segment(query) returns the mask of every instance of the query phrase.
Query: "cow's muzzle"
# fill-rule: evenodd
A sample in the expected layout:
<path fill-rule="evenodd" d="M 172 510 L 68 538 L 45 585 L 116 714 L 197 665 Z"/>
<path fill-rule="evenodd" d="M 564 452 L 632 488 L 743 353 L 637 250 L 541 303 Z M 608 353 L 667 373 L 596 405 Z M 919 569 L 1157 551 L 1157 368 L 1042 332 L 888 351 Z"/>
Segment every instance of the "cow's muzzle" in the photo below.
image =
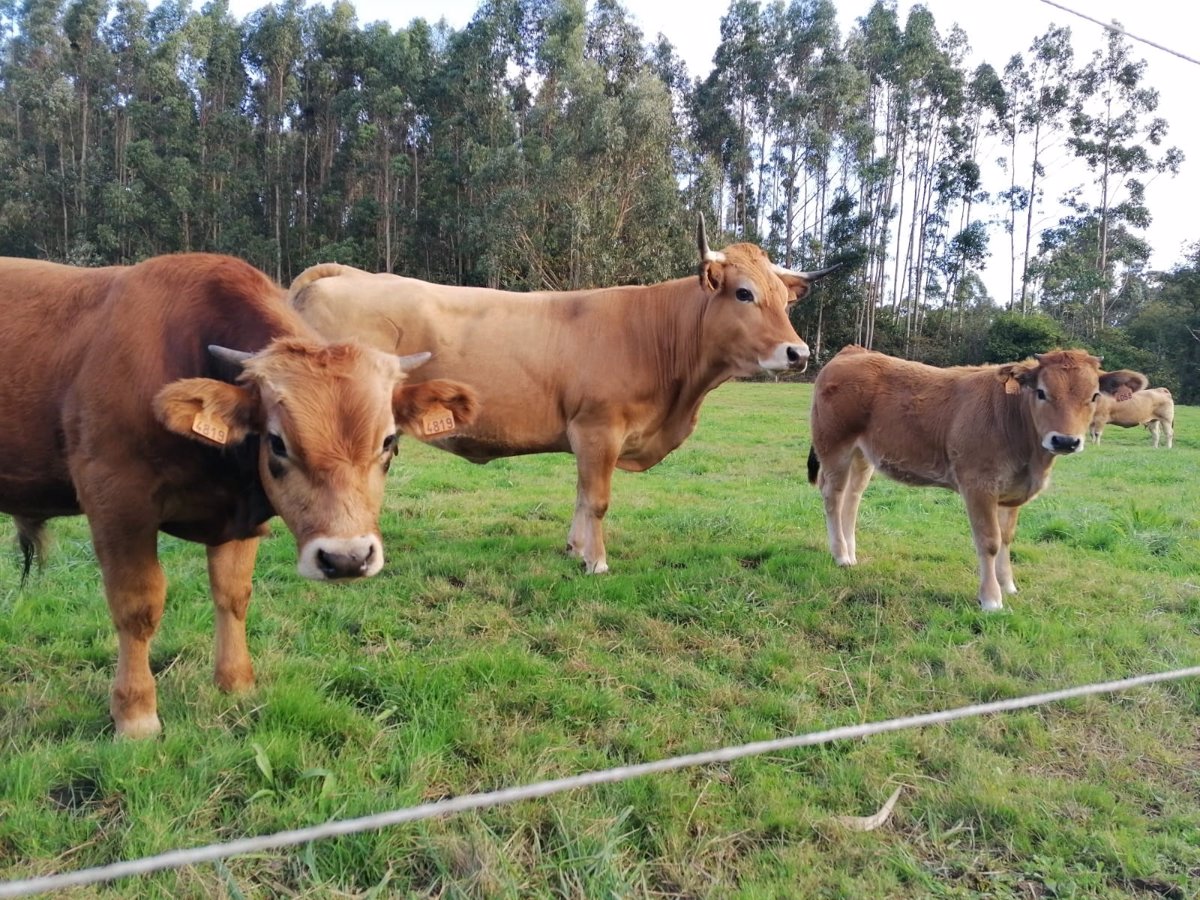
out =
<path fill-rule="evenodd" d="M 779 344 L 769 356 L 759 360 L 760 367 L 767 370 L 777 371 L 787 369 L 798 369 L 802 370 L 806 367 L 810 354 L 809 348 L 804 344 L 789 344 Z"/>
<path fill-rule="evenodd" d="M 1084 446 L 1083 440 L 1080 436 L 1068 435 L 1052 432 L 1043 439 L 1043 447 L 1053 453 L 1059 455 L 1065 455 L 1080 452 Z"/>
<path fill-rule="evenodd" d="M 302 549 L 297 569 L 303 576 L 317 580 L 345 580 L 373 576 L 382 569 L 384 553 L 380 540 L 373 535 L 364 535 L 351 538 L 315 538 Z"/>

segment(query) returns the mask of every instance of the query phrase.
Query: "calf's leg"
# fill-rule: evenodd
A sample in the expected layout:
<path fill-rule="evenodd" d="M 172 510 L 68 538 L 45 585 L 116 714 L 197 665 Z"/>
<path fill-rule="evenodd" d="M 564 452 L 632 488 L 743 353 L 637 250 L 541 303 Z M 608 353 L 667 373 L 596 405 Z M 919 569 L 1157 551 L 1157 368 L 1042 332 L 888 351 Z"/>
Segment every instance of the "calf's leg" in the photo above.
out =
<path fill-rule="evenodd" d="M 577 502 L 568 538 L 567 553 L 582 558 L 587 574 L 602 574 L 608 571 L 603 529 L 603 520 L 610 502 L 612 477 L 619 451 L 607 430 L 588 430 L 572 426 L 568 428 L 568 439 L 577 460 Z"/>
<path fill-rule="evenodd" d="M 847 521 L 848 487 L 851 480 L 852 455 L 854 450 L 827 453 L 820 457 L 821 467 L 818 476 L 818 484 L 823 500 L 830 552 L 836 564 L 840 566 L 855 565 L 853 525 Z M 857 500 L 852 505 L 857 512 Z"/>
<path fill-rule="evenodd" d="M 1015 583 L 1011 562 L 1011 545 L 1015 536 L 1020 508 L 999 506 L 998 511 L 998 517 L 1001 539 L 1001 548 L 996 560 L 996 575 L 1003 593 L 1012 594 L 1018 593 L 1018 589 Z"/>
<path fill-rule="evenodd" d="M 215 619 L 214 683 L 222 690 L 231 692 L 247 690 L 254 685 L 254 672 L 246 640 L 246 615 L 251 596 L 252 577 L 258 546 L 258 537 L 207 547 L 208 569 Z"/>
<path fill-rule="evenodd" d="M 988 611 L 1003 609 L 1001 588 L 997 575 L 997 561 L 1002 545 L 998 508 L 995 498 L 988 494 L 968 492 L 964 496 L 979 562 L 980 582 L 978 598 L 981 607 Z"/>

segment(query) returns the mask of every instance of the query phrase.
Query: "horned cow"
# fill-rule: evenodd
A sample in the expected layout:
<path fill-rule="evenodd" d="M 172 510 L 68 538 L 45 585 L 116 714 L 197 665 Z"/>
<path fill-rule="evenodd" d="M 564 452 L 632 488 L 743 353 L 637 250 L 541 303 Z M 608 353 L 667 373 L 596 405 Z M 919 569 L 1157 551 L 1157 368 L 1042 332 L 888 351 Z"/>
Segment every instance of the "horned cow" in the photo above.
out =
<path fill-rule="evenodd" d="M 650 285 L 561 292 L 521 293 L 440 285 L 389 274 L 372 274 L 337 264 L 321 264 L 302 273 L 290 287 L 291 302 L 308 322 L 329 339 L 357 338 L 388 352 L 408 353 L 420 348 L 434 351 L 426 368 L 433 376 L 469 379 L 481 393 L 481 414 L 475 422 L 433 442 L 439 447 L 480 464 L 504 456 L 551 452 L 573 452 L 577 461 L 577 500 L 567 540 L 567 553 L 581 558 L 588 573 L 608 571 L 603 529 L 614 468 L 640 472 L 657 464 L 693 432 L 704 396 L 731 377 L 806 366 L 809 350 L 788 321 L 787 307 L 807 294 L 813 282 L 833 269 L 797 273 L 772 264 L 760 247 L 743 242 L 715 252 L 709 247 L 702 218 L 698 224 L 699 276 Z"/>

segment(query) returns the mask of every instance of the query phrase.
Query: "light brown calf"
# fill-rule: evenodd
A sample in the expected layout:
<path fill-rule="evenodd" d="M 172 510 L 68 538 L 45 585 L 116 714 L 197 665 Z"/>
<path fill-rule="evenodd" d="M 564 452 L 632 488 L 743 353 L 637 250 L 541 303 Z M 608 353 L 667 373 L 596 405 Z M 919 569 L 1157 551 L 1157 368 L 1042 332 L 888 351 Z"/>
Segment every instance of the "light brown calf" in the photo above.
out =
<path fill-rule="evenodd" d="M 787 308 L 809 291 L 811 283 L 831 270 L 792 272 L 773 265 L 760 247 L 742 243 L 715 252 L 709 248 L 701 221 L 698 231 L 699 275 L 659 284 L 576 291 L 522 293 L 434 284 L 389 274 L 371 274 L 339 264 L 318 265 L 301 274 L 291 286 L 292 302 L 309 323 L 331 340 L 354 338 L 399 354 L 427 348 L 435 354 L 423 371 L 435 376 L 468 379 L 480 393 L 481 411 L 476 422 L 432 442 L 477 464 L 508 456 L 552 452 L 572 452 L 577 458 L 577 501 L 567 540 L 567 552 L 582 559 L 588 573 L 608 571 L 602 522 L 609 506 L 614 468 L 640 472 L 658 463 L 692 434 L 704 396 L 731 377 L 804 366 L 810 353 L 789 322 Z"/>
<path fill-rule="evenodd" d="M 978 600 L 985 611 L 1002 608 L 1002 592 L 1016 593 L 1009 553 L 1021 507 L 1045 488 L 1056 457 L 1082 451 L 1084 435 L 1100 397 L 1125 385 L 1136 391 L 1146 386 L 1145 376 L 1131 371 L 1101 372 L 1098 359 L 1081 350 L 1052 351 L 1024 362 L 999 366 L 939 368 L 902 360 L 854 346 L 843 349 L 823 368 L 815 382 L 811 415 L 812 443 L 808 463 L 809 480 L 818 485 L 823 495 L 830 551 L 839 566 L 856 564 L 856 521 L 861 498 L 875 469 L 906 484 L 945 487 L 963 495 L 981 569 Z"/>
<path fill-rule="evenodd" d="M 1103 395 L 1098 403 L 1089 428 L 1094 443 L 1099 445 L 1105 424 L 1112 424 L 1127 428 L 1144 425 L 1153 437 L 1153 446 L 1157 448 L 1160 443 L 1160 432 L 1165 433 L 1167 449 L 1173 446 L 1174 401 L 1168 388 L 1145 388 L 1124 401 Z"/>
<path fill-rule="evenodd" d="M 131 267 L 81 269 L 24 259 L 0 259 L 0 422 L 0 510 L 15 517 L 27 566 L 41 547 L 46 519 L 83 512 L 88 519 L 120 650 L 109 706 L 119 735 L 149 736 L 160 730 L 148 649 L 163 612 L 167 583 L 156 554 L 158 531 L 205 544 L 215 617 L 215 682 L 223 690 L 246 690 L 254 681 L 244 628 L 257 545 L 269 518 L 278 513 L 298 541 L 300 574 L 319 580 L 372 576 L 384 565 L 377 519 L 398 431 L 420 432 L 419 419 L 432 408 L 450 407 L 461 422 L 471 421 L 476 403 L 469 388 L 447 380 L 405 385 L 406 372 L 427 356 L 405 359 L 354 344 L 328 344 L 292 311 L 280 289 L 254 268 L 227 256 L 188 254 L 155 258 Z"/>

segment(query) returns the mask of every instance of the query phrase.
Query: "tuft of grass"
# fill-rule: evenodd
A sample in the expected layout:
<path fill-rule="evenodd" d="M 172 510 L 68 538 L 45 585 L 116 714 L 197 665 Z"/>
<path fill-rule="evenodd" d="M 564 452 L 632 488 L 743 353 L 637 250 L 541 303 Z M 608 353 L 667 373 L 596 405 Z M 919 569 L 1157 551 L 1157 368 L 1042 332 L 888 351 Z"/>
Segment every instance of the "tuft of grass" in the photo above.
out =
<path fill-rule="evenodd" d="M 999 615 L 977 609 L 975 560 L 962 501 L 949 492 L 904 487 L 877 477 L 862 503 L 858 567 L 839 570 L 827 554 L 820 497 L 805 479 L 809 385 L 750 383 L 725 385 L 707 400 L 696 434 L 648 474 L 617 473 L 607 525 L 611 575 L 589 578 L 562 551 L 574 502 L 574 460 L 552 454 L 474 466 L 409 440 L 402 445 L 381 524 L 389 562 L 376 579 L 347 587 L 309 583 L 296 576 L 292 540 L 280 526 L 262 548 L 248 627 L 259 683 L 247 696 L 223 696 L 211 684 L 212 617 L 202 548 L 165 538 L 159 544 L 170 583 L 167 611 L 152 651 L 166 733 L 158 741 L 114 743 L 106 709 L 116 647 L 83 519 L 52 522 L 56 543 L 46 568 L 19 591 L 17 553 L 0 592 L 0 878 L 13 879 L 360 815 L 609 766 L 1192 664 L 1200 657 L 1200 540 L 1196 480 L 1200 451 L 1200 410 L 1179 407 L 1175 450 L 1152 450 L 1141 432 L 1108 429 L 1104 445 L 1058 463 L 1050 490 L 1024 509 L 1013 556 L 1020 592 Z M 1005 715 L 754 758 L 156 875 L 74 893 L 158 897 L 692 897 L 711 896 L 1066 897 L 1193 896 L 1200 892 L 1200 762 L 1195 740 L 1200 684 L 1187 682 Z M 841 829 L 834 816 L 872 814 L 899 784 L 905 788 L 888 824 L 868 834 Z"/>

